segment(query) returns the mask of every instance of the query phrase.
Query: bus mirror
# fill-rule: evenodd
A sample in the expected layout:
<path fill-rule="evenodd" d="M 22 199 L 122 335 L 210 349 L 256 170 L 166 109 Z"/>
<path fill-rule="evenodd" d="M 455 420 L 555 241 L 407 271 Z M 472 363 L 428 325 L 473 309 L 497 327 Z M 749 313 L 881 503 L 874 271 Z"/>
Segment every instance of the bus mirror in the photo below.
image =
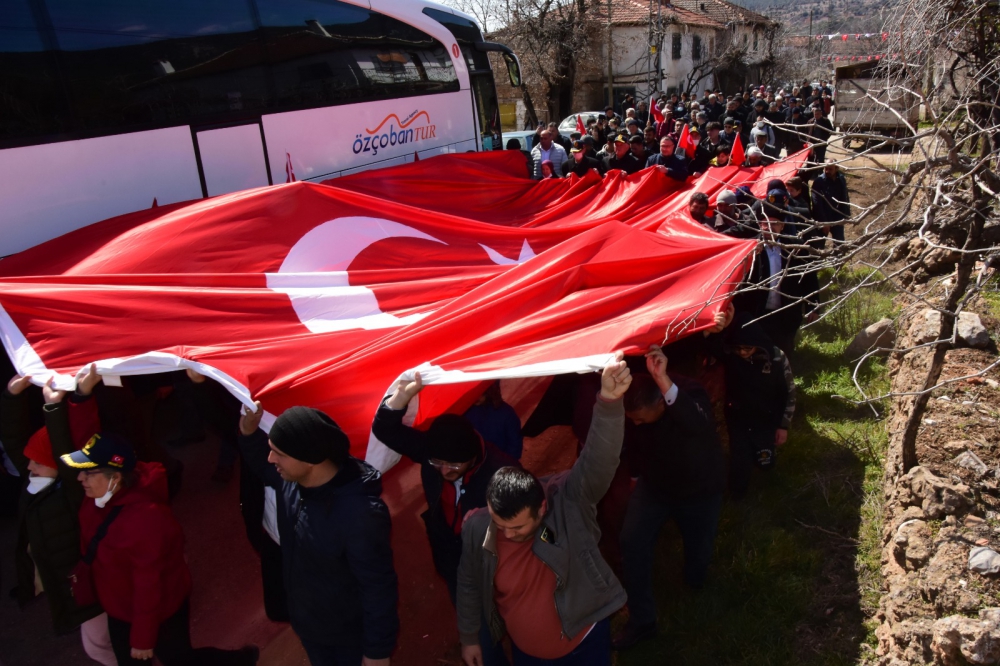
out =
<path fill-rule="evenodd" d="M 504 45 L 490 42 L 478 42 L 473 45 L 478 50 L 484 52 L 496 52 L 501 53 L 506 65 L 511 85 L 515 87 L 521 87 L 522 81 L 519 61 L 515 53 L 508 47 Z"/>
<path fill-rule="evenodd" d="M 520 67 L 517 57 L 511 53 L 503 53 L 503 57 L 508 71 L 510 82 L 513 87 L 520 87 L 522 83 Z"/>

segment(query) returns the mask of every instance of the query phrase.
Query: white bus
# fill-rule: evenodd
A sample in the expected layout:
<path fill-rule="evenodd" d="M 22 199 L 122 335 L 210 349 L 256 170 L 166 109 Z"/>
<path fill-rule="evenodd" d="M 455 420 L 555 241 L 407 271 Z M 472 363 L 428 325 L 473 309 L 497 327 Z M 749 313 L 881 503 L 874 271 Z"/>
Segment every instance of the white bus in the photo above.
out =
<path fill-rule="evenodd" d="M 443 5 L 417 0 L 0 0 L 0 256 L 8 255 L 99 220 L 157 205 L 217 195 L 295 179 L 318 180 L 442 153 L 500 149 L 500 117 L 488 51 L 502 52 L 512 85 L 520 85 L 519 65 L 510 48 L 486 42 L 472 18 Z"/>

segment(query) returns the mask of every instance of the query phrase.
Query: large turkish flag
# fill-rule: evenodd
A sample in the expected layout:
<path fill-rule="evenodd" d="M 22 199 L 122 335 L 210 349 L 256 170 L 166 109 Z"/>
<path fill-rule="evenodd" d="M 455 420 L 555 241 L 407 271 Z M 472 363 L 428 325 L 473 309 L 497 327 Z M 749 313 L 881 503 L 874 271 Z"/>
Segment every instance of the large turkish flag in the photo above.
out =
<path fill-rule="evenodd" d="M 741 278 L 756 243 L 721 236 L 690 220 L 685 213 L 688 194 L 693 188 L 713 195 L 724 187 L 747 183 L 761 192 L 768 178 L 795 170 L 800 159 L 762 169 L 715 168 L 695 182 L 680 184 L 651 168 L 629 177 L 619 173 L 536 182 L 527 180 L 519 151 L 439 157 L 381 171 L 370 171 L 321 184 L 297 182 L 152 209 L 94 224 L 0 261 L 0 335 L 19 372 L 69 388 L 82 368 L 95 361 L 104 375 L 139 374 L 191 367 L 220 381 L 245 403 L 261 400 L 266 410 L 265 427 L 287 407 L 304 403 L 327 411 L 350 435 L 355 455 L 365 455 L 373 412 L 396 379 L 419 368 L 429 388 L 420 395 L 421 415 L 467 406 L 480 380 L 598 370 L 615 350 L 637 351 L 705 329 Z M 394 461 L 384 449 L 372 446 L 368 457 L 384 468 Z"/>

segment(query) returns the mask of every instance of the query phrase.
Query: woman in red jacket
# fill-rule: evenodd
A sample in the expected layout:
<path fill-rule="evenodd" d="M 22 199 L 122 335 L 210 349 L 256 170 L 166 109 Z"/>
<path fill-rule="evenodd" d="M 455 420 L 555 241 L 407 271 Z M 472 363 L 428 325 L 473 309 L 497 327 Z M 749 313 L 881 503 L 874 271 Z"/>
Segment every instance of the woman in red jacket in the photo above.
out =
<path fill-rule="evenodd" d="M 91 570 L 96 596 L 107 613 L 111 641 L 119 666 L 138 664 L 155 656 L 166 666 L 180 665 L 249 666 L 256 664 L 259 651 L 255 646 L 233 651 L 212 648 L 192 649 L 189 632 L 189 599 L 192 587 L 191 576 L 183 555 L 183 533 L 169 506 L 165 471 L 159 463 L 137 463 L 133 449 L 124 439 L 110 432 L 94 436 L 80 451 L 61 456 L 63 462 L 80 471 L 78 478 L 86 495 L 79 514 L 82 552 L 86 553 L 102 524 L 106 531 L 98 543 Z"/>

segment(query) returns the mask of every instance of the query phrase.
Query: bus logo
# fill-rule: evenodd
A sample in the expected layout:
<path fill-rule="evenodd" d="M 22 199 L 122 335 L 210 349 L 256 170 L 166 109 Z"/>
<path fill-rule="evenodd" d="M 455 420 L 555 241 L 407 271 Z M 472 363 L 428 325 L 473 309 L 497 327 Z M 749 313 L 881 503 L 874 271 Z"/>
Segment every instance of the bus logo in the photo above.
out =
<path fill-rule="evenodd" d="M 373 156 L 377 155 L 378 150 L 422 141 L 436 137 L 436 126 L 431 123 L 430 116 L 426 110 L 415 110 L 404 119 L 400 119 L 396 113 L 389 113 L 374 129 L 365 129 L 367 136 L 358 133 L 352 147 L 354 154 L 360 154 L 364 152 L 370 152 Z M 422 119 L 424 124 L 417 126 L 413 126 Z"/>

